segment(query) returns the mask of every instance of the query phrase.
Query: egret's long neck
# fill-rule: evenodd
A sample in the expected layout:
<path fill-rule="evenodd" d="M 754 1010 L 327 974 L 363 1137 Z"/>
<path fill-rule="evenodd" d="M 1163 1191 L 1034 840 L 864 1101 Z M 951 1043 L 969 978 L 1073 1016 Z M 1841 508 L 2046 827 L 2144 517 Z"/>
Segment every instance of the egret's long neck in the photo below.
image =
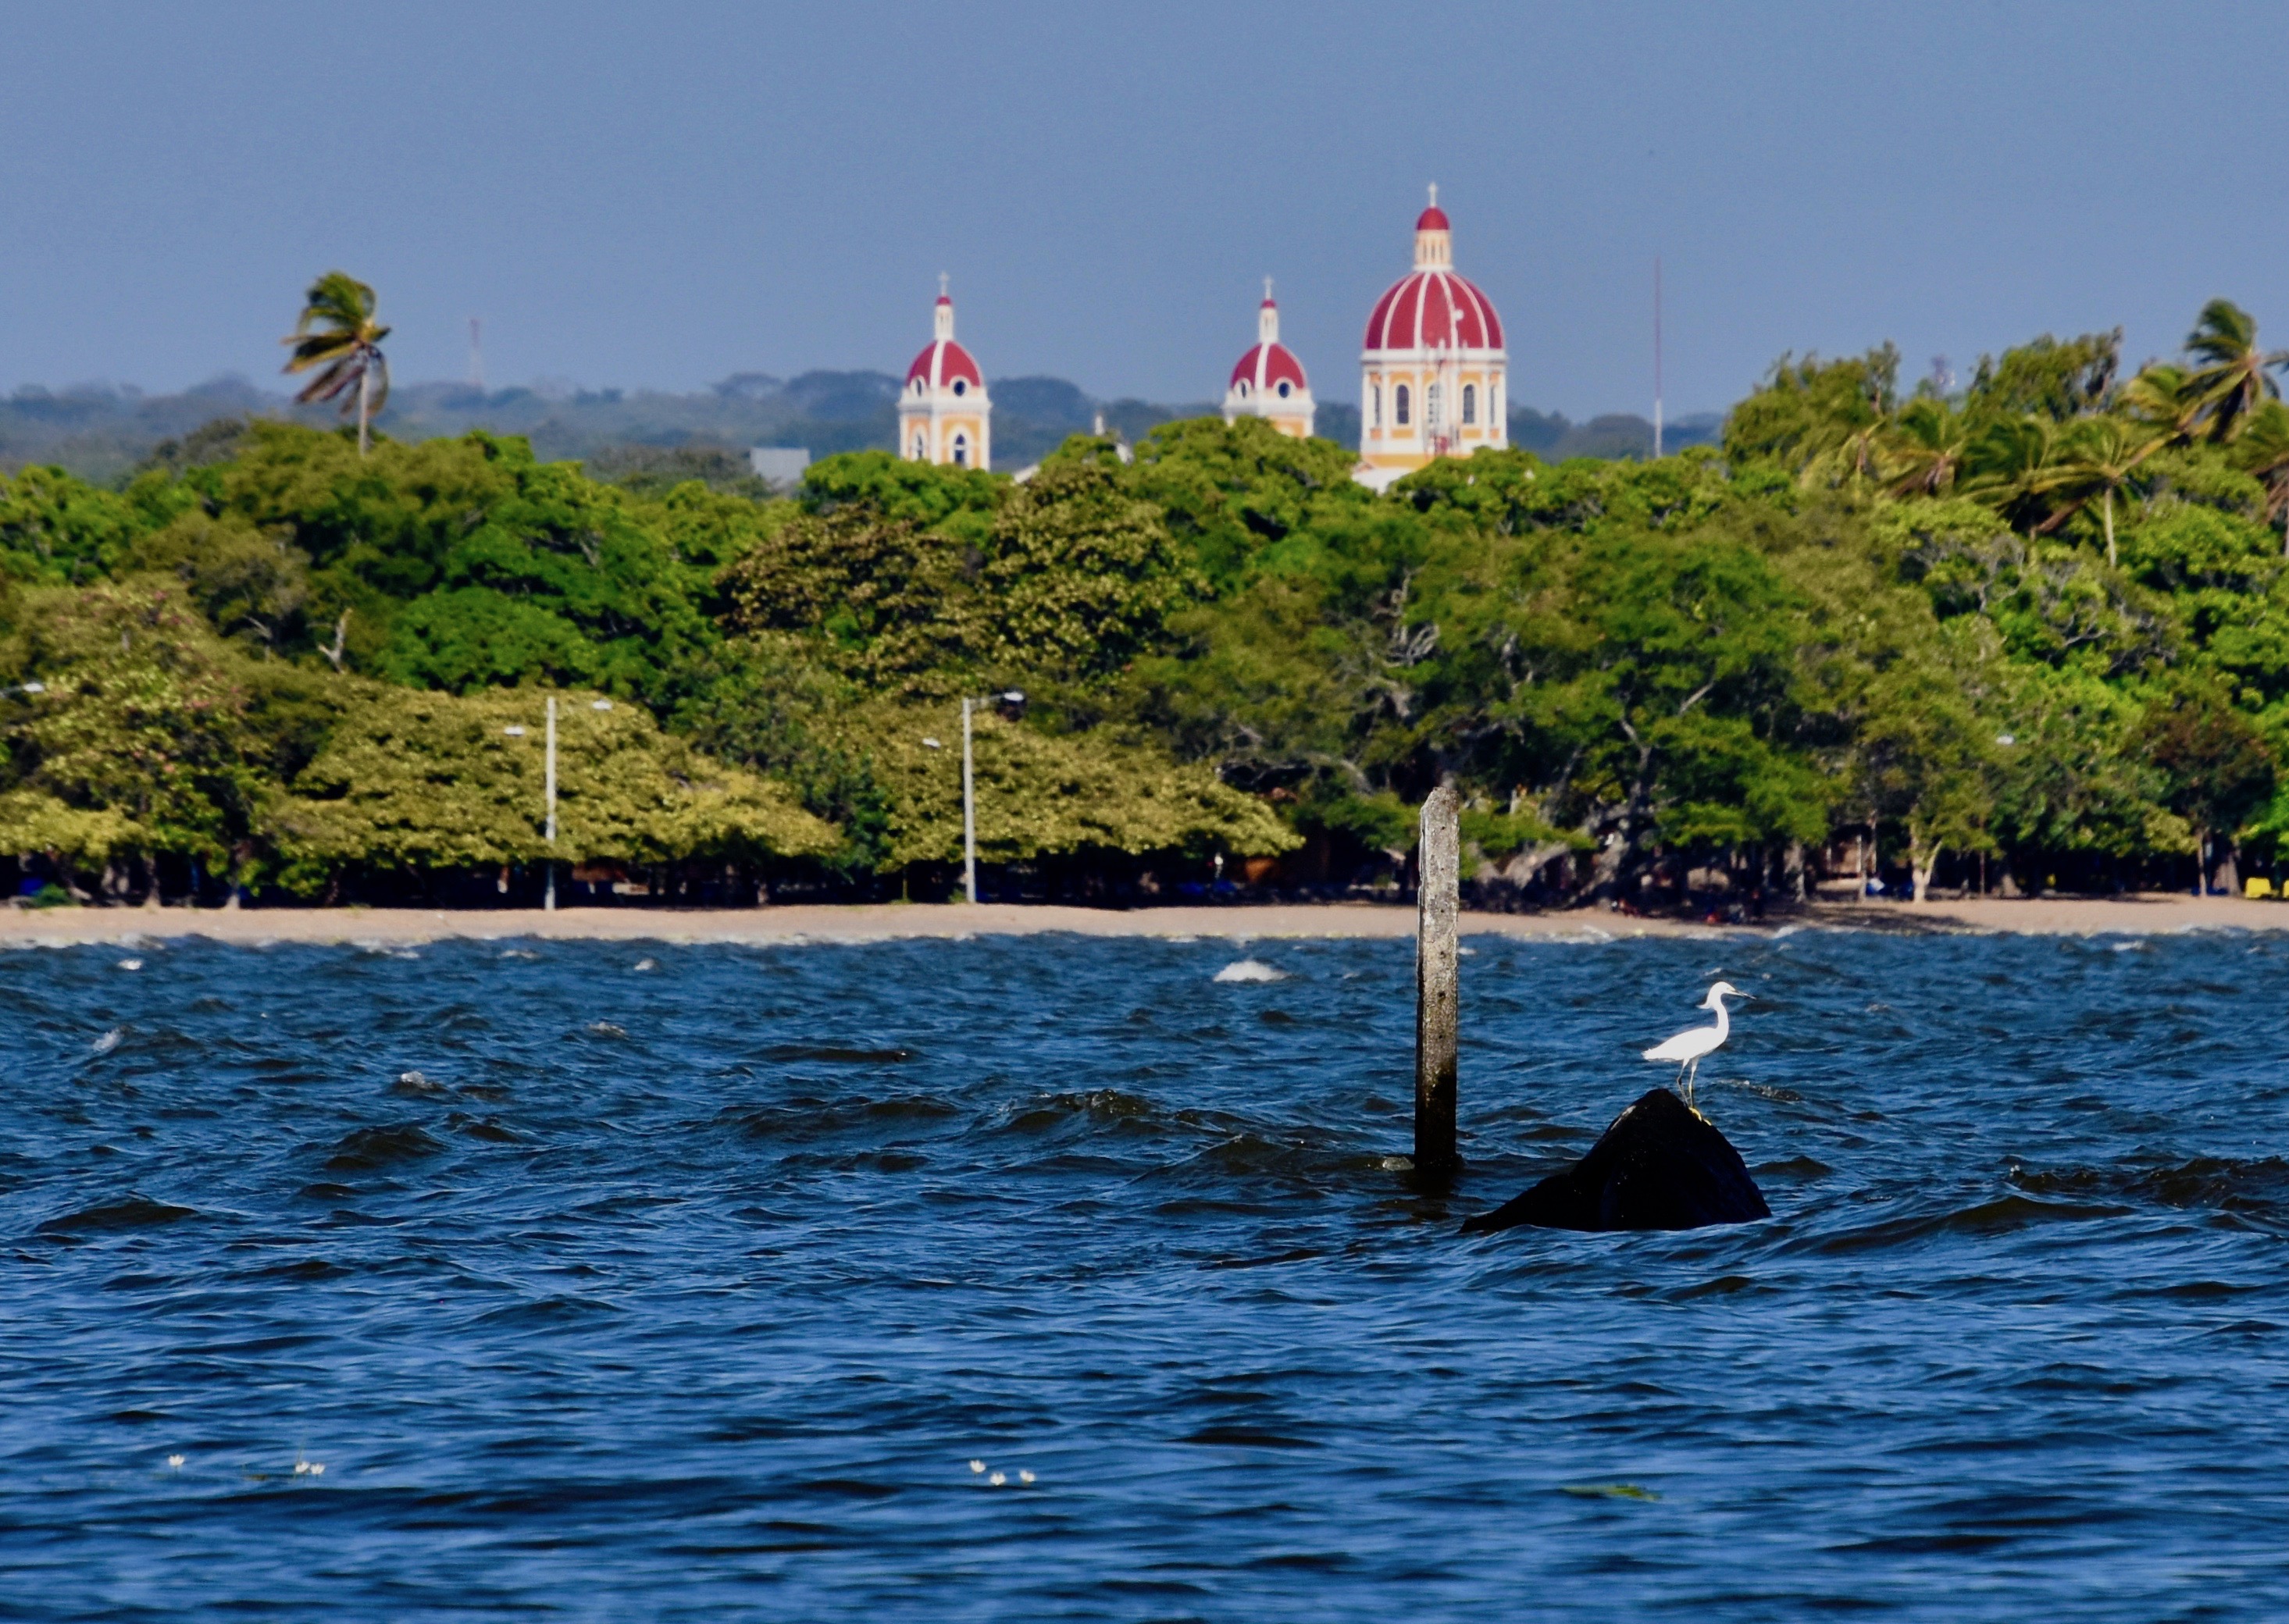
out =
<path fill-rule="evenodd" d="M 1716 1015 L 1715 1029 L 1719 1045 L 1724 1043 L 1729 1033 L 1729 1015 L 1724 999 L 1720 997 L 1711 1000 Z"/>

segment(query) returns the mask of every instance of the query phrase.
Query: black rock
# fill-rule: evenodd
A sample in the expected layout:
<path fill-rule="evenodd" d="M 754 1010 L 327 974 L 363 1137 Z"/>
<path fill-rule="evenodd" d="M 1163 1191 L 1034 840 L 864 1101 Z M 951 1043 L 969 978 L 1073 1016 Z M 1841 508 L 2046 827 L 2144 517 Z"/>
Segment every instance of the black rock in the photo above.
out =
<path fill-rule="evenodd" d="M 1770 1210 L 1741 1158 L 1721 1133 L 1665 1087 L 1649 1091 L 1621 1113 L 1586 1156 L 1573 1166 L 1542 1181 L 1506 1204 L 1465 1222 L 1462 1233 L 1487 1232 L 1522 1225 L 1592 1231 L 1688 1229 L 1769 1217 Z"/>

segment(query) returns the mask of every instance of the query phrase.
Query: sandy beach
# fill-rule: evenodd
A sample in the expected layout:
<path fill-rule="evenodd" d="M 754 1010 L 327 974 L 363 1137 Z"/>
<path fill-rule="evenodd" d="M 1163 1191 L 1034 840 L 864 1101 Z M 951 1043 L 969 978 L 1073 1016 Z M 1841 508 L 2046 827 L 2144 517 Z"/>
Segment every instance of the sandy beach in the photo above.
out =
<path fill-rule="evenodd" d="M 432 940 L 532 938 L 747 943 L 853 942 L 1063 932 L 1096 936 L 1264 938 L 1388 938 L 1411 935 L 1416 918 L 1411 905 L 1366 904 L 1181 906 L 1122 911 L 1048 905 L 799 904 L 746 910 L 598 908 L 446 912 L 407 909 L 0 909 L 0 945 L 52 945 L 195 936 L 229 943 L 415 943 Z M 2234 898 L 2149 894 L 2116 898 L 1978 899 L 1926 904 L 1821 903 L 1751 926 L 1714 926 L 1627 916 L 1593 908 L 1522 914 L 1464 913 L 1463 934 L 1574 940 L 1658 936 L 1717 936 L 1791 927 L 1921 933 L 1994 932 L 2045 935 L 2149 934 L 2217 928 L 2289 929 L 2289 905 Z"/>

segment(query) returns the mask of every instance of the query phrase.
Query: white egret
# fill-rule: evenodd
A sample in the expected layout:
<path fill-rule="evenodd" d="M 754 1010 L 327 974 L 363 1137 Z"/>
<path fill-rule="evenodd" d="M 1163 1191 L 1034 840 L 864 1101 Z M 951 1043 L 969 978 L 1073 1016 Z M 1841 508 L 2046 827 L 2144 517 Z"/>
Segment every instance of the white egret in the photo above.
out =
<path fill-rule="evenodd" d="M 1714 1010 L 1715 1024 L 1687 1030 L 1643 1052 L 1643 1059 L 1653 1062 L 1674 1062 L 1679 1064 L 1679 1082 L 1682 1084 L 1687 1105 L 1692 1106 L 1699 1062 L 1725 1044 L 1729 1034 L 1729 1015 L 1723 999 L 1727 997 L 1750 997 L 1725 981 L 1719 981 L 1711 987 L 1700 1007 Z"/>

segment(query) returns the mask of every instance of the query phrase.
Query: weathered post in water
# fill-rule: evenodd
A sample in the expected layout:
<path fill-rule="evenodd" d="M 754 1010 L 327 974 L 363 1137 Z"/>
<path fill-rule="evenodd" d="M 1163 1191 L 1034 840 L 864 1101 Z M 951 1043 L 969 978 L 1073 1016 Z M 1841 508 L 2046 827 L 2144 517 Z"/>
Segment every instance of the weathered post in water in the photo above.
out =
<path fill-rule="evenodd" d="M 1456 1110 L 1458 1025 L 1459 802 L 1454 788 L 1442 784 L 1428 797 L 1420 813 L 1418 854 L 1417 1010 L 1414 1161 L 1417 1179 L 1435 1184 L 1450 1179 L 1456 1166 Z"/>

